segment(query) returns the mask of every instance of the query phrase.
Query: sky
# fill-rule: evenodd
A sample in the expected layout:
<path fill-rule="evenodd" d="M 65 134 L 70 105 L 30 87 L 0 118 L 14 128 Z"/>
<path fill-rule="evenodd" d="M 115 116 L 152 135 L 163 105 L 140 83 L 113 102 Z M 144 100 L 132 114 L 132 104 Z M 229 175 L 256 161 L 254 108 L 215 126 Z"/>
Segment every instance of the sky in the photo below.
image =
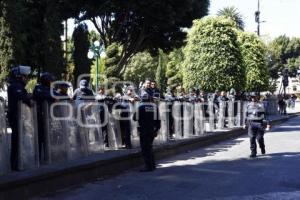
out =
<path fill-rule="evenodd" d="M 300 0 L 260 0 L 261 21 L 266 21 L 261 24 L 261 35 L 266 39 L 272 39 L 280 35 L 284 34 L 290 37 L 300 37 Z M 257 26 L 255 22 L 254 13 L 257 9 L 258 0 L 211 0 L 209 11 L 209 15 L 215 15 L 221 9 L 225 7 L 231 6 L 235 6 L 243 17 L 245 24 L 245 30 L 250 32 L 254 32 L 257 30 Z M 69 28 L 68 35 L 71 36 L 74 28 L 74 20 L 69 20 L 68 24 Z M 95 29 L 92 23 L 88 22 L 89 30 L 95 30 Z"/>
<path fill-rule="evenodd" d="M 261 35 L 267 37 L 274 38 L 280 35 L 284 34 L 291 37 L 300 37 L 300 0 L 260 0 L 261 21 L 267 21 L 261 24 Z M 257 29 L 257 24 L 255 23 L 255 19 L 254 14 L 257 9 L 258 5 L 258 0 L 211 0 L 209 12 L 211 15 L 215 15 L 221 9 L 225 7 L 231 6 L 235 6 L 243 17 L 245 24 L 245 30 L 251 32 L 255 32 Z"/>

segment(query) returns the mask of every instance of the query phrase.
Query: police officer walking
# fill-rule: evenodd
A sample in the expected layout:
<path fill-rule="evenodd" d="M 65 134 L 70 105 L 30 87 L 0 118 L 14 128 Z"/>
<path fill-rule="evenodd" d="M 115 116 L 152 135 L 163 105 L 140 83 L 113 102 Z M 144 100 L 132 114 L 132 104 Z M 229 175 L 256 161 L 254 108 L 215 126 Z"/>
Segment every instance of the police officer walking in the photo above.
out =
<path fill-rule="evenodd" d="M 145 163 L 145 168 L 139 171 L 143 172 L 147 172 L 154 171 L 156 168 L 153 150 L 153 143 L 154 139 L 157 135 L 157 133 L 160 128 L 160 123 L 159 116 L 158 118 L 159 113 L 157 105 L 153 103 L 152 97 L 150 96 L 146 93 L 142 94 L 142 101 L 137 110 L 135 114 L 133 119 L 138 122 L 138 129 L 140 136 L 140 143 L 142 155 Z"/>
<path fill-rule="evenodd" d="M 27 81 L 27 77 L 31 72 L 31 68 L 27 66 L 19 66 L 12 69 L 11 72 L 8 83 L 8 91 L 7 89 L 8 97 L 8 119 L 10 126 L 12 130 L 11 141 L 11 157 L 10 155 L 11 166 L 12 170 L 18 170 L 18 156 L 19 134 L 18 130 L 19 116 L 20 115 L 18 107 L 18 102 L 20 102 L 21 101 L 29 106 L 31 106 L 31 98 L 26 89 L 25 88 Z"/>
<path fill-rule="evenodd" d="M 248 134 L 250 138 L 250 148 L 251 152 L 250 157 L 252 158 L 256 157 L 257 153 L 257 148 L 256 141 L 257 139 L 262 154 L 265 154 L 264 133 L 265 126 L 267 121 L 265 119 L 265 112 L 263 104 L 259 102 L 259 95 L 256 93 L 251 93 L 250 96 L 251 98 L 251 102 L 247 105 L 246 114 L 246 126 L 248 126 Z"/>

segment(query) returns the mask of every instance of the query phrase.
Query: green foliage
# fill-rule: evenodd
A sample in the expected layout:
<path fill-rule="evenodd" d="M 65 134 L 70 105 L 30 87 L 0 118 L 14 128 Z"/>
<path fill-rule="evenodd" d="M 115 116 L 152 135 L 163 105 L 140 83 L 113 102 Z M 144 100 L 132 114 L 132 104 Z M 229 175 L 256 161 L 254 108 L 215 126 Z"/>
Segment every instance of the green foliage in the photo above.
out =
<path fill-rule="evenodd" d="M 152 57 L 150 53 L 148 52 L 141 52 L 132 57 L 127 66 L 124 76 L 124 80 L 133 82 L 136 86 L 138 86 L 140 82 L 144 82 L 147 78 L 154 80 L 156 71 L 158 64 L 157 59 Z"/>
<path fill-rule="evenodd" d="M 245 26 L 242 15 L 239 13 L 237 8 L 233 6 L 229 7 L 226 7 L 218 11 L 217 15 L 219 16 L 223 16 L 228 18 L 232 20 L 236 23 L 237 28 L 241 30 L 244 30 L 244 26 Z"/>
<path fill-rule="evenodd" d="M 245 82 L 245 76 L 242 58 L 237 40 L 237 34 L 234 22 L 224 17 L 206 17 L 200 20 L 195 20 L 192 28 L 188 35 L 188 42 L 184 52 L 185 57 L 184 64 L 184 87 L 186 88 L 199 87 L 207 91 L 213 91 L 217 89 L 227 91 L 233 88 L 240 90 L 244 88 Z"/>
<path fill-rule="evenodd" d="M 90 45 L 89 38 L 89 34 L 88 29 L 86 24 L 79 24 L 75 29 L 73 33 L 74 48 L 73 53 L 73 58 L 75 66 L 74 71 L 74 78 L 77 82 L 78 76 L 85 74 L 89 74 L 91 69 L 90 70 L 91 62 L 87 56 L 89 49 Z"/>
<path fill-rule="evenodd" d="M 107 77 L 121 79 L 121 73 L 120 73 L 122 69 L 119 65 L 118 67 L 118 63 L 121 57 L 121 46 L 117 43 L 113 43 L 107 47 L 105 51 L 106 53 L 106 73 Z"/>
<path fill-rule="evenodd" d="M 98 75 L 99 73 L 98 79 L 99 77 L 98 81 L 98 85 L 103 85 L 106 80 L 105 69 L 105 59 L 101 58 L 99 59 L 98 60 Z M 96 84 L 96 73 L 97 61 L 95 60 L 92 65 L 91 68 L 90 75 L 91 73 L 91 83 L 95 88 Z"/>
<path fill-rule="evenodd" d="M 297 72 L 297 65 L 296 67 L 298 57 L 300 57 L 300 38 L 290 38 L 284 35 L 276 38 L 272 41 L 268 47 L 269 55 L 269 65 L 271 73 L 271 77 L 275 79 L 278 78 L 278 72 L 282 72 L 284 68 L 288 68 L 289 70 L 289 75 L 292 76 L 296 76 Z"/>
<path fill-rule="evenodd" d="M 183 76 L 182 70 L 183 66 L 184 56 L 182 49 L 183 48 L 178 48 L 180 49 L 174 49 L 168 56 L 168 60 L 169 60 L 167 64 L 166 74 L 167 80 L 167 84 L 172 90 L 180 86 L 182 86 Z"/>
<path fill-rule="evenodd" d="M 1 26 L 0 37 L 1 42 L 0 47 L 0 59 L 1 77 L 4 77 L 7 73 L 12 65 L 22 64 L 31 66 L 33 70 L 38 69 L 41 71 L 49 71 L 59 77 L 64 70 L 65 72 L 65 62 L 64 62 L 62 46 L 60 37 L 63 31 L 62 21 L 62 17 L 59 12 L 61 7 L 59 0 L 33 0 L 29 1 L 19 0 L 4 0 L 0 2 L 1 6 L 0 15 L 0 22 Z"/>
<path fill-rule="evenodd" d="M 295 76 L 297 75 L 297 70 L 299 70 L 300 66 L 300 55 L 299 57 L 295 57 L 289 58 L 287 60 L 287 64 L 285 65 L 288 69 L 290 73 L 290 75 Z"/>
<path fill-rule="evenodd" d="M 238 41 L 239 41 L 244 64 L 246 69 L 246 85 L 245 89 L 248 91 L 264 91 L 268 90 L 269 86 L 269 71 L 266 60 L 267 56 L 267 50 L 265 46 L 261 40 L 254 34 L 238 31 Z"/>
<path fill-rule="evenodd" d="M 21 1 L 17 0 L 2 0 L 0 3 L 0 45 L 0 82 L 2 83 L 6 78 L 8 74 L 11 67 L 20 63 L 24 60 L 25 56 L 24 55 L 24 47 L 25 47 L 23 43 L 26 38 L 22 34 L 23 30 L 22 29 L 23 21 L 25 14 L 24 10 L 22 9 L 24 5 Z"/>
<path fill-rule="evenodd" d="M 166 70 L 167 58 L 166 54 L 160 49 L 159 48 L 158 62 L 158 66 L 156 72 L 155 80 L 156 80 L 157 85 L 161 92 L 164 92 L 166 90 L 167 86 Z"/>
<path fill-rule="evenodd" d="M 34 79 L 30 79 L 27 83 L 26 86 L 26 90 L 30 93 L 32 93 L 34 88 L 35 87 L 37 83 L 37 79 L 35 77 Z"/>
<path fill-rule="evenodd" d="M 159 48 L 163 49 L 164 51 L 172 49 L 183 45 L 186 33 L 181 30 L 184 27 L 190 27 L 192 23 L 192 20 L 199 18 L 207 14 L 209 4 L 209 0 L 183 0 L 161 1 L 145 0 L 141 1 L 131 0 L 126 1 L 113 0 L 109 1 L 88 1 L 82 9 L 84 11 L 80 18 L 82 20 L 90 19 L 92 21 L 101 37 L 106 47 L 115 42 L 120 44 L 123 47 L 120 60 L 119 59 L 118 65 L 122 68 L 121 73 L 125 72 L 126 65 L 134 54 L 146 50 L 150 51 L 150 53 L 156 53 Z"/>

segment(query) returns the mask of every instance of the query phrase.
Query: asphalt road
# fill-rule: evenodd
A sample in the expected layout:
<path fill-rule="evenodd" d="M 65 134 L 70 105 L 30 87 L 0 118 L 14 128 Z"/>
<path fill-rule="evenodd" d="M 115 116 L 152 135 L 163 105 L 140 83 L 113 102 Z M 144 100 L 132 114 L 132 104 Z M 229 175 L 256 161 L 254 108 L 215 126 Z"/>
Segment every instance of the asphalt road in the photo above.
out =
<path fill-rule="evenodd" d="M 283 200 L 300 200 L 300 117 L 296 117 L 282 125 L 272 128 L 271 132 L 266 133 L 265 138 L 266 148 L 267 154 L 263 156 L 259 154 L 257 158 L 253 159 L 248 158 L 250 153 L 249 146 L 249 140 L 246 136 L 242 137 L 176 156 L 159 162 L 159 167 L 155 172 L 141 173 L 135 170 L 111 179 L 91 183 L 58 192 L 50 196 L 38 198 L 36 199 L 56 199 L 79 200 L 83 199 L 120 200 L 168 200 L 166 199 L 191 200 L 211 199 L 218 200 L 262 200 L 266 199 Z"/>

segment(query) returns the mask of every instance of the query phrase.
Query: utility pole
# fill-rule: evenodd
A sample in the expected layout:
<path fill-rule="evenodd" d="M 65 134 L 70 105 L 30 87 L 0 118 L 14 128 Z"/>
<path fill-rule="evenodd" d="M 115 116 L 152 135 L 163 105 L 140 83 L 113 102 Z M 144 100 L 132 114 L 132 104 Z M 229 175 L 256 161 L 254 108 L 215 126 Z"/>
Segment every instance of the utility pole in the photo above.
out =
<path fill-rule="evenodd" d="M 64 30 L 65 34 L 65 57 L 67 61 L 68 49 L 68 19 L 66 19 L 65 22 L 65 32 Z"/>
<path fill-rule="evenodd" d="M 260 17 L 260 0 L 258 0 L 258 9 L 255 13 L 255 21 L 257 24 L 257 35 L 260 36 L 260 22 L 261 24 Z"/>

